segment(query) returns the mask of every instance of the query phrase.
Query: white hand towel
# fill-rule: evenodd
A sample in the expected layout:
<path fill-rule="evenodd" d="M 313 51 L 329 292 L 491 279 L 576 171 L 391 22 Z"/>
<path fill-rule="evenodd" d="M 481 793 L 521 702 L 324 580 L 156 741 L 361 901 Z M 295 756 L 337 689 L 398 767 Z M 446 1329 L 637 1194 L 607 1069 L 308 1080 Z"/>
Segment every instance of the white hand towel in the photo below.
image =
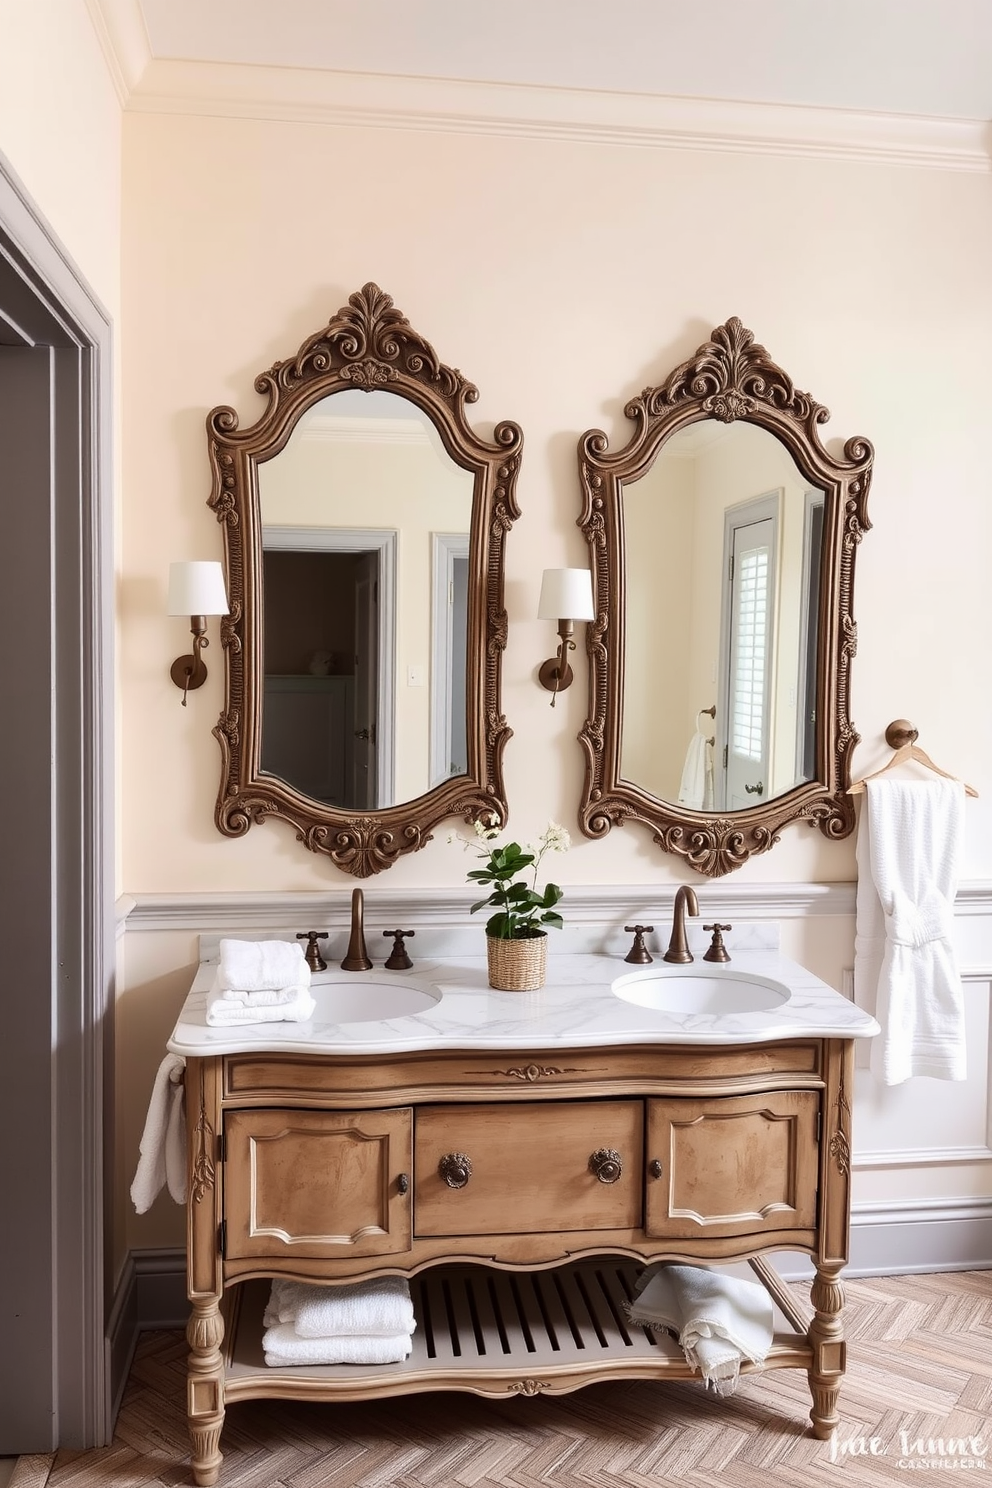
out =
<path fill-rule="evenodd" d="M 219 943 L 221 980 L 224 987 L 253 992 L 278 989 L 305 984 L 309 985 L 310 971 L 299 943 L 279 940 L 245 941 L 224 938 Z"/>
<path fill-rule="evenodd" d="M 292 1324 L 286 1323 L 265 1329 L 262 1341 L 266 1366 L 275 1367 L 338 1364 L 381 1364 L 399 1362 L 407 1358 L 413 1348 L 410 1334 L 382 1335 L 353 1335 L 329 1338 L 299 1338 Z"/>
<path fill-rule="evenodd" d="M 294 995 L 291 1001 L 272 1005 L 243 1004 L 225 999 L 220 983 L 221 971 L 217 972 L 207 1005 L 206 1022 L 210 1027 L 243 1026 L 283 1021 L 304 1022 L 313 1015 L 316 1005 L 307 985 L 302 984 L 291 989 Z"/>
<path fill-rule="evenodd" d="M 883 1031 L 872 1043 L 870 1061 L 873 1074 L 884 1084 L 895 1085 L 917 1074 L 952 1080 L 966 1079 L 966 1062 L 963 991 L 953 949 L 953 906 L 956 890 L 956 867 L 963 836 L 965 792 L 961 782 L 941 779 L 915 781 L 892 779 L 868 781 L 857 842 L 858 877 L 854 980 L 855 1001 L 875 1016 Z"/>
<path fill-rule="evenodd" d="M 358 1283 L 333 1286 L 310 1285 L 277 1279 L 273 1283 L 266 1321 L 292 1323 L 299 1338 L 314 1338 L 336 1336 L 413 1334 L 416 1325 L 409 1284 L 404 1277 L 387 1276 Z"/>
<path fill-rule="evenodd" d="M 148 1210 L 165 1185 L 176 1203 L 186 1203 L 186 1136 L 184 1106 L 184 1080 L 185 1059 L 169 1052 L 163 1059 L 156 1074 L 139 1148 L 139 1159 L 129 1194 L 137 1213 L 142 1214 Z"/>
<path fill-rule="evenodd" d="M 690 742 L 681 778 L 678 801 L 693 809 L 702 810 L 712 810 L 714 801 L 714 777 L 713 750 L 708 738 L 697 731 Z"/>
<path fill-rule="evenodd" d="M 702 1268 L 677 1265 L 664 1265 L 646 1272 L 642 1290 L 628 1309 L 630 1321 L 651 1327 L 664 1327 L 676 1333 L 689 1363 L 701 1373 L 705 1382 L 721 1395 L 729 1395 L 736 1389 L 741 1361 L 763 1364 L 773 1339 L 773 1306 L 767 1291 L 758 1284 Z"/>

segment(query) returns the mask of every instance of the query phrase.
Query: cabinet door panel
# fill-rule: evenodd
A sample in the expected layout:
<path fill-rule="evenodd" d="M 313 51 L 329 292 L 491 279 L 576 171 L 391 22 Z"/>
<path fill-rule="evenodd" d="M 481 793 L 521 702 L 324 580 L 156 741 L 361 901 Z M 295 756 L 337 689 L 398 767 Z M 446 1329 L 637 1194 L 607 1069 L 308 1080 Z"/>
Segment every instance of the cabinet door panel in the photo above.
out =
<path fill-rule="evenodd" d="M 692 1099 L 654 1099 L 648 1101 L 646 1233 L 654 1237 L 715 1237 L 768 1230 L 813 1228 L 816 1218 L 818 1093 L 808 1091 L 781 1091 L 736 1097 Z"/>
<path fill-rule="evenodd" d="M 639 1099 L 630 1101 L 522 1103 L 423 1107 L 417 1111 L 415 1147 L 415 1227 L 418 1235 L 485 1235 L 640 1227 L 642 1215 L 643 1105 Z M 465 1154 L 471 1163 L 471 1175 L 462 1187 L 450 1188 L 438 1171 L 443 1157 L 452 1153 Z M 602 1182 L 589 1163 L 594 1152 L 610 1148 L 619 1154 L 620 1173 L 614 1182 Z"/>
<path fill-rule="evenodd" d="M 291 1254 L 303 1257 L 386 1254 L 409 1249 L 411 1232 L 409 1193 L 400 1178 L 412 1169 L 412 1112 L 408 1109 L 356 1113 L 262 1109 L 231 1112 L 226 1115 L 225 1213 L 227 1221 L 227 1256 L 232 1259 Z"/>

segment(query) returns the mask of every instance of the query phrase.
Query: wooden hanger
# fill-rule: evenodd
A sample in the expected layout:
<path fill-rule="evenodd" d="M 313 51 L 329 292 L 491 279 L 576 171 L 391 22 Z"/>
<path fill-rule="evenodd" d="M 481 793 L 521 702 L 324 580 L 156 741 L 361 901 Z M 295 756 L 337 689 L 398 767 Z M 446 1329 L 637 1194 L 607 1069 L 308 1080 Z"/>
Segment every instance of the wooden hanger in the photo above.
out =
<path fill-rule="evenodd" d="M 864 792 L 868 781 L 875 779 L 907 761 L 917 762 L 941 777 L 953 780 L 958 779 L 939 767 L 932 760 L 915 742 L 918 737 L 918 731 L 907 719 L 894 720 L 887 728 L 885 735 L 886 741 L 895 751 L 892 757 L 884 766 L 848 787 L 848 794 L 860 794 Z M 977 798 L 978 792 L 966 783 L 965 794 Z"/>

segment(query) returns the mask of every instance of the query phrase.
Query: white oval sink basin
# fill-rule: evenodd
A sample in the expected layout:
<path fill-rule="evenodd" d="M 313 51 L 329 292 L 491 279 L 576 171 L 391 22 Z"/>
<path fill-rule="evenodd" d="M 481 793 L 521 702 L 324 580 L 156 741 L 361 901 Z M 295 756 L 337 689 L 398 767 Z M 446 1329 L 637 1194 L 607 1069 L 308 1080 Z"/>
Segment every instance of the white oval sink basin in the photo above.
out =
<path fill-rule="evenodd" d="M 441 991 L 429 983 L 380 971 L 361 973 L 328 971 L 314 974 L 311 984 L 311 993 L 316 1004 L 313 1021 L 327 1023 L 343 1023 L 377 1021 L 416 1014 L 427 1010 L 441 1001 Z"/>
<path fill-rule="evenodd" d="M 611 984 L 614 995 L 638 1006 L 672 1013 L 716 1015 L 765 1011 L 781 1006 L 791 996 L 786 986 L 773 980 L 727 970 L 714 971 L 702 968 L 673 966 L 662 968 L 651 967 L 619 977 Z"/>

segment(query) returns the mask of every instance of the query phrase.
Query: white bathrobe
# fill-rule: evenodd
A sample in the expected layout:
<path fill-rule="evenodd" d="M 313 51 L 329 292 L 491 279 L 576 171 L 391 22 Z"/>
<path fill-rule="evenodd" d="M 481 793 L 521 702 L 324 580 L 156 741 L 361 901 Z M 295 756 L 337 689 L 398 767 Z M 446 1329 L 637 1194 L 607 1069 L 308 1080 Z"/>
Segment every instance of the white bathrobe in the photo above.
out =
<path fill-rule="evenodd" d="M 875 1016 L 883 1032 L 872 1042 L 871 1069 L 880 1082 L 891 1086 L 920 1075 L 952 1080 L 966 1079 L 964 1000 L 953 945 L 953 913 L 958 859 L 963 835 L 965 789 L 960 782 L 939 778 L 922 781 L 892 778 L 868 781 L 858 834 L 858 881 L 854 979 L 855 1001 Z"/>

